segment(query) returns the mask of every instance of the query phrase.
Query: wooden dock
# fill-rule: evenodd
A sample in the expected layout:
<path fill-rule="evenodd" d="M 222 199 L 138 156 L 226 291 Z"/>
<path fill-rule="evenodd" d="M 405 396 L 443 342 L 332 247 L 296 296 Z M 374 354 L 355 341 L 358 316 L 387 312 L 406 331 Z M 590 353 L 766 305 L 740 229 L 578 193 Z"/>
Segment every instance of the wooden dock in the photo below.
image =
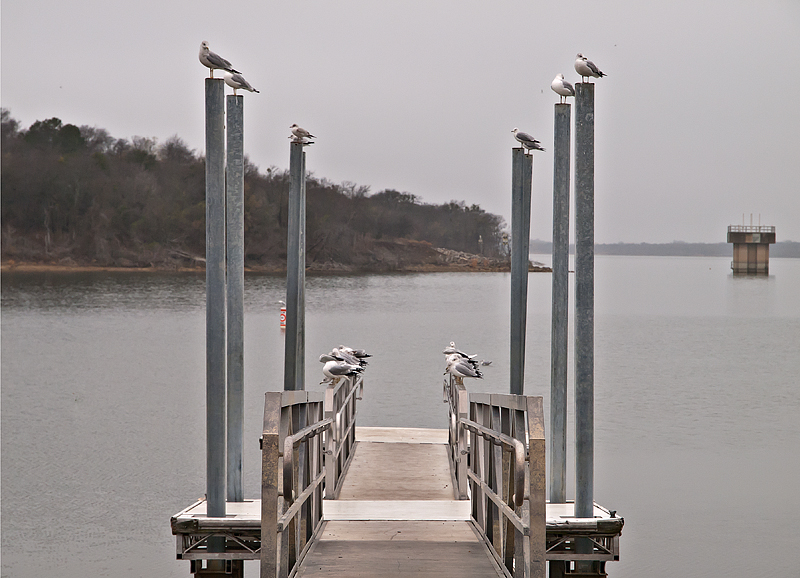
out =
<path fill-rule="evenodd" d="M 504 576 L 469 523 L 470 502 L 455 499 L 447 452 L 447 430 L 428 430 L 393 428 L 357 428 L 355 453 L 338 498 L 324 503 L 324 525 L 319 538 L 309 551 L 298 571 L 298 576 L 363 577 L 376 576 L 376 562 L 380 564 L 380 574 L 387 578 L 411 576 L 424 577 L 473 577 Z"/>
<path fill-rule="evenodd" d="M 411 576 L 470 576 L 545 577 L 545 561 L 596 561 L 596 573 L 582 575 L 604 576 L 604 561 L 618 559 L 619 536 L 624 522 L 613 513 L 595 505 L 594 518 L 575 518 L 573 504 L 546 504 L 544 494 L 544 442 L 541 398 L 467 393 L 460 384 L 445 384 L 445 401 L 449 402 L 450 429 L 364 428 L 355 426 L 355 401 L 360 398 L 361 379 L 329 389 L 325 394 L 302 392 L 267 393 L 262 439 L 262 499 L 228 504 L 226 517 L 207 517 L 203 499 L 171 518 L 177 558 L 191 561 L 191 572 L 205 578 L 242 575 L 242 560 L 261 560 L 261 578 L 304 576 L 384 576 L 388 578 Z M 591 554 L 578 553 L 578 540 L 591 541 Z M 211 538 L 224 539 L 225 552 L 213 551 Z"/>

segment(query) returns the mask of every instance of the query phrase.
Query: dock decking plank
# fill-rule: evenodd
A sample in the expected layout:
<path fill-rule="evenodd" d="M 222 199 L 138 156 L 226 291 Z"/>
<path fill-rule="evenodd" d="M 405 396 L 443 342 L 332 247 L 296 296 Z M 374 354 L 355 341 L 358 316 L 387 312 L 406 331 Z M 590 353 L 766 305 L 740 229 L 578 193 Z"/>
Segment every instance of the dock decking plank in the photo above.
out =
<path fill-rule="evenodd" d="M 342 486 L 339 500 L 453 500 L 454 496 L 447 455 L 447 445 L 437 443 L 393 443 L 358 441 L 355 454 Z"/>
<path fill-rule="evenodd" d="M 494 576 L 502 576 L 488 556 L 483 545 L 478 539 L 467 522 L 394 521 L 383 522 L 328 521 L 322 534 L 302 564 L 298 575 L 305 577 L 350 577 L 354 578 L 379 576 L 383 578 L 432 577 L 484 578 Z"/>

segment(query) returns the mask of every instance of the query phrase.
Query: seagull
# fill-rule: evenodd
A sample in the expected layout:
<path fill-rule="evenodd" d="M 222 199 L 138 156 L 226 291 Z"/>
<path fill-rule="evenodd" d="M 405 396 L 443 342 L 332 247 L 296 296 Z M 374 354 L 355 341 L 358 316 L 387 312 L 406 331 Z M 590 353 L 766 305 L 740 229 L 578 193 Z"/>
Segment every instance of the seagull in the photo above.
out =
<path fill-rule="evenodd" d="M 449 373 L 455 377 L 460 378 L 468 377 L 481 379 L 483 376 L 481 372 L 470 364 L 464 361 L 454 360 L 448 363 L 445 373 Z"/>
<path fill-rule="evenodd" d="M 366 358 L 368 357 L 372 357 L 372 355 L 367 353 L 364 349 L 354 349 L 344 345 L 339 345 L 339 349 L 348 353 L 360 359 Z"/>
<path fill-rule="evenodd" d="M 539 141 L 530 135 L 524 132 L 520 132 L 518 128 L 514 128 L 511 132 L 514 133 L 515 138 L 525 149 L 532 150 L 539 150 L 544 152 L 545 150 L 541 145 Z"/>
<path fill-rule="evenodd" d="M 360 359 L 353 355 L 345 351 L 338 348 L 334 348 L 328 355 L 333 357 L 348 364 L 352 365 L 356 365 L 362 367 L 368 363 L 364 360 Z"/>
<path fill-rule="evenodd" d="M 457 349 L 454 342 L 452 340 L 448 347 L 443 350 L 443 354 L 448 356 L 456 354 L 465 359 L 471 359 L 475 358 L 478 354 L 469 355 L 464 352 Z"/>
<path fill-rule="evenodd" d="M 234 94 L 236 96 L 236 90 L 239 89 L 245 90 L 256 93 L 259 93 L 260 91 L 252 87 L 246 79 L 241 74 L 237 73 L 232 74 L 227 72 L 224 77 L 224 80 L 226 84 L 233 88 Z"/>
<path fill-rule="evenodd" d="M 303 139 L 316 138 L 315 136 L 305 129 L 299 126 L 295 123 L 289 127 L 296 140 L 299 141 Z"/>
<path fill-rule="evenodd" d="M 464 357 L 458 354 L 454 353 L 447 356 L 446 361 L 448 365 L 456 363 L 463 363 L 468 365 L 474 369 L 477 369 L 478 362 L 471 358 Z"/>
<path fill-rule="evenodd" d="M 563 74 L 557 74 L 551 84 L 551 89 L 561 96 L 560 101 L 562 103 L 566 102 L 566 97 L 575 96 L 575 91 L 573 85 L 566 81 Z"/>
<path fill-rule="evenodd" d="M 363 371 L 362 367 L 355 365 L 348 364 L 338 360 L 334 357 L 330 355 L 321 355 L 319 359 L 320 362 L 324 363 L 322 370 L 327 379 L 322 382 L 329 381 L 336 381 L 338 378 L 354 376 Z"/>
<path fill-rule="evenodd" d="M 233 69 L 231 63 L 210 50 L 209 45 L 207 41 L 202 41 L 199 53 L 199 59 L 202 64 L 210 69 L 210 78 L 214 78 L 213 73 L 214 69 L 219 69 L 236 74 L 240 74 L 240 71 Z"/>
<path fill-rule="evenodd" d="M 480 362 L 480 365 L 484 366 L 488 366 L 492 364 L 492 360 L 483 360 L 483 358 Z"/>
<path fill-rule="evenodd" d="M 588 82 L 588 78 L 591 77 L 600 78 L 607 75 L 601 71 L 599 69 L 595 64 L 580 53 L 577 53 L 574 67 L 576 71 L 584 80 L 584 82 Z"/>

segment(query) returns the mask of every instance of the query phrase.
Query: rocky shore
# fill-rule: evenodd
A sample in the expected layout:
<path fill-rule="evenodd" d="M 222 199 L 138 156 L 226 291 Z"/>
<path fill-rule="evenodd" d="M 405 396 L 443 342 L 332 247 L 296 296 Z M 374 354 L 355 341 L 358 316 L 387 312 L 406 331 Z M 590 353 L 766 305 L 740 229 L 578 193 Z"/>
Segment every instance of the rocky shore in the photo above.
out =
<path fill-rule="evenodd" d="M 508 258 L 495 258 L 435 247 L 426 242 L 401 239 L 372 241 L 369 251 L 361 251 L 351 264 L 332 261 L 307 263 L 307 272 L 311 274 L 340 274 L 408 272 L 510 272 L 510 264 Z M 20 259 L 4 254 L 2 261 L 2 272 L 76 272 L 81 271 L 198 272 L 204 270 L 206 258 L 181 251 L 163 249 L 151 254 L 131 255 L 101 262 L 96 259 L 81 260 L 70 256 L 49 255 L 34 259 Z M 286 272 L 285 258 L 266 263 L 245 261 L 245 271 L 268 274 L 282 274 Z M 551 268 L 531 262 L 529 270 L 533 272 L 550 272 Z"/>

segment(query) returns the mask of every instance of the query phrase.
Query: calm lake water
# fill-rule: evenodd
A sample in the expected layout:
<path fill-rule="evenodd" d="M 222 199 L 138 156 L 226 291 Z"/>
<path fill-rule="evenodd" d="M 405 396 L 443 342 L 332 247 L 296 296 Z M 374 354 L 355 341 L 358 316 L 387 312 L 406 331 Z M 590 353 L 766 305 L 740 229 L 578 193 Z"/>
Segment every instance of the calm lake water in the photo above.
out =
<path fill-rule="evenodd" d="M 769 278 L 733 278 L 729 258 L 596 257 L 595 500 L 625 517 L 620 561 L 606 566 L 613 577 L 727 576 L 796 576 L 800 493 L 800 259 L 772 259 Z M 189 577 L 188 563 L 177 561 L 168 518 L 205 493 L 205 278 L 196 274 L 9 274 L 2 277 L 2 576 L 12 578 L 111 576 Z M 374 356 L 365 375 L 365 397 L 359 408 L 360 425 L 446 428 L 446 407 L 441 401 L 442 349 L 452 340 L 461 348 L 493 361 L 482 382 L 467 384 L 471 391 L 507 392 L 510 275 L 445 273 L 324 277 L 307 279 L 307 377 L 312 390 L 322 376 L 316 357 L 339 343 L 368 349 Z M 250 275 L 246 282 L 245 349 L 246 383 L 245 496 L 259 496 L 259 441 L 264 391 L 282 389 L 283 336 L 279 328 L 279 301 L 286 294 L 283 278 Z M 545 397 L 545 416 L 549 415 L 550 274 L 531 274 L 525 394 Z M 257 563 L 247 564 L 248 576 L 257 576 Z"/>

